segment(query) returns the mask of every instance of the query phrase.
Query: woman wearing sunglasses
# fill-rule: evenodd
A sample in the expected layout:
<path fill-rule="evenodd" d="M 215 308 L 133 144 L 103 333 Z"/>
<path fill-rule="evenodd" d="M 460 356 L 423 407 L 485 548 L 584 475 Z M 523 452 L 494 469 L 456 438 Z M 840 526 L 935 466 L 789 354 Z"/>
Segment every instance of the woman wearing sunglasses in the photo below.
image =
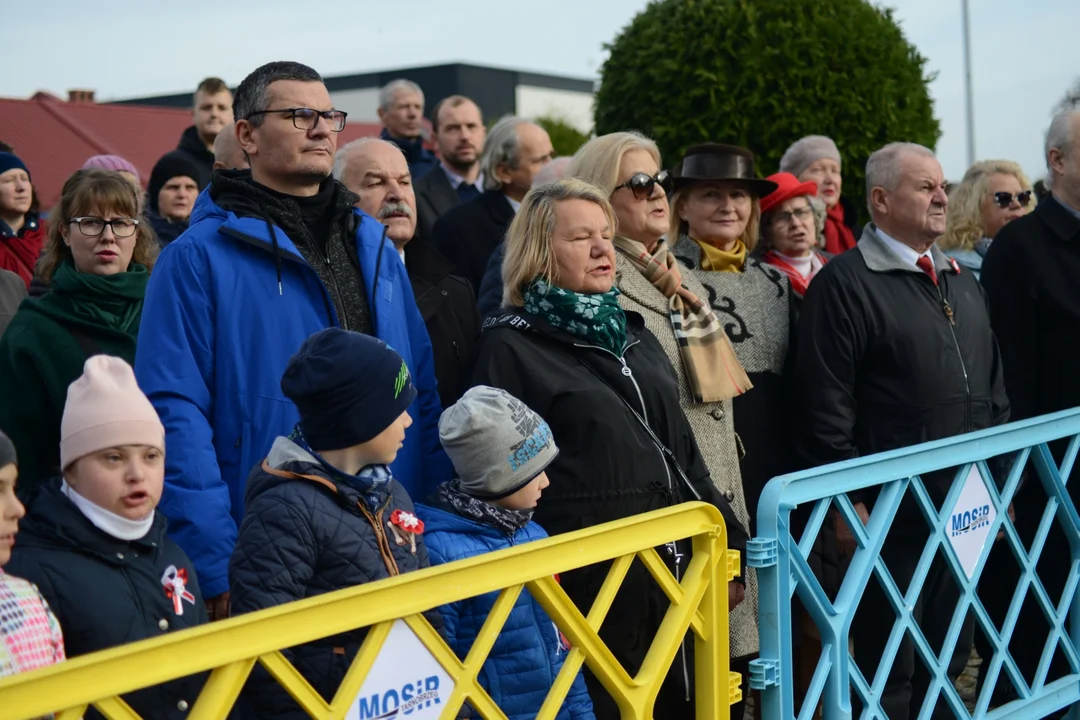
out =
<path fill-rule="evenodd" d="M 951 194 L 948 209 L 946 232 L 938 242 L 940 248 L 962 266 L 969 269 L 978 279 L 984 257 L 998 231 L 1009 222 L 1030 212 L 1036 206 L 1032 185 L 1018 164 L 1004 160 L 989 160 L 976 163 L 966 172 L 962 181 Z"/>
<path fill-rule="evenodd" d="M 42 482 L 59 473 L 60 426 L 69 384 L 80 376 L 89 355 L 108 354 L 132 363 L 148 277 L 157 253 L 157 244 L 147 223 L 138 214 L 138 198 L 131 184 L 117 172 L 98 169 L 82 169 L 73 174 L 64 185 L 58 206 L 54 209 L 37 274 L 50 286 L 45 296 L 24 300 L 0 342 L 0 430 L 9 436 L 17 448 L 20 461 L 20 496 L 30 500 Z"/>
<path fill-rule="evenodd" d="M 661 169 L 660 153 L 654 141 L 634 132 L 618 132 L 592 139 L 574 155 L 568 174 L 600 188 L 609 197 L 616 216 L 615 251 L 619 306 L 643 316 L 646 326 L 659 341 L 678 380 L 679 402 L 696 438 L 713 483 L 730 504 L 742 525 L 749 527 L 730 400 L 751 387 L 717 316 L 708 305 L 706 292 L 690 270 L 679 262 L 664 239 L 669 223 L 668 191 L 672 188 L 669 173 Z M 756 581 L 749 578 L 735 581 L 729 588 L 731 658 L 751 657 L 758 650 Z"/>

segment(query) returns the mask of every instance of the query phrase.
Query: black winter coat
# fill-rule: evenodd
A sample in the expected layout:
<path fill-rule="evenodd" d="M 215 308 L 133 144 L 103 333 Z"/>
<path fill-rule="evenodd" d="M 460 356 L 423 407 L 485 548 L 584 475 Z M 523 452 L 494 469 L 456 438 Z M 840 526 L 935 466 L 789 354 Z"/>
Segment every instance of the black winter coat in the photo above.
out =
<path fill-rule="evenodd" d="M 981 285 L 972 273 L 958 270 L 935 245 L 932 252 L 939 283 L 937 287 L 925 273 L 896 256 L 878 236 L 873 225 L 867 225 L 857 247 L 832 259 L 811 283 L 805 299 L 797 333 L 794 386 L 797 397 L 796 448 L 806 466 L 812 467 L 945 438 L 1005 423 L 1009 414 L 999 350 L 990 327 L 988 305 Z M 925 479 L 929 493 L 940 506 L 954 474 L 947 472 Z M 913 501 L 908 509 L 918 516 Z"/>
<path fill-rule="evenodd" d="M 430 565 L 422 537 L 418 537 L 415 555 L 409 545 L 398 547 L 387 525 L 395 509 L 414 513 L 413 504 L 404 488 L 394 479 L 383 493 L 381 506 L 373 512 L 356 489 L 333 478 L 314 457 L 287 438 L 278 438 L 266 459 L 249 477 L 245 500 L 245 513 L 230 564 L 231 614 L 237 615 L 368 583 Z M 284 650 L 283 654 L 327 701 L 331 700 L 367 633 L 365 628 Z M 260 665 L 253 672 L 243 694 L 258 718 L 305 718 L 309 717 Z M 428 618 L 439 631 L 443 626 L 437 612 L 432 611 Z"/>
<path fill-rule="evenodd" d="M 547 470 L 550 482 L 533 518 L 552 536 L 694 500 L 710 501 L 722 511 L 728 529 L 730 546 L 743 551 L 747 537 L 733 511 L 712 482 L 689 425 L 679 405 L 677 378 L 663 349 L 637 313 L 627 312 L 629 344 L 621 360 L 517 308 L 487 320 L 481 339 L 474 381 L 506 389 L 548 421 L 561 452 Z M 670 602 L 641 563 L 634 563 L 622 584 L 599 634 L 631 676 L 637 672 Z M 676 659 L 656 703 L 655 718 L 693 718 L 693 639 L 684 642 L 685 655 Z M 562 585 L 579 609 L 587 613 L 605 579 L 610 562 L 562 574 Z M 586 675 L 598 719 L 620 717 L 611 698 L 589 671 Z M 689 563 L 692 554 L 689 541 L 657 549 L 676 577 Z M 629 408 L 646 418 L 652 430 L 674 455 L 689 482 L 669 463 Z"/>
<path fill-rule="evenodd" d="M 438 391 L 443 408 L 453 405 L 468 388 L 475 357 L 475 350 L 481 324 L 472 287 L 463 277 L 453 273 L 453 266 L 430 245 L 419 238 L 415 238 L 404 247 L 406 268 L 419 310 L 431 340 Z"/>
<path fill-rule="evenodd" d="M 176 149 L 196 164 L 200 171 L 202 177 L 193 179 L 198 181 L 199 187 L 203 188 L 210 183 L 215 158 L 213 152 L 208 149 L 199 136 L 195 125 L 188 127 L 181 136 Z"/>
<path fill-rule="evenodd" d="M 209 621 L 193 565 L 180 547 L 166 537 L 166 518 L 157 512 L 150 532 L 143 539 L 127 542 L 111 536 L 94 526 L 62 492 L 59 479 L 41 487 L 29 515 L 21 522 L 17 543 L 5 571 L 35 583 L 47 600 L 62 628 L 67 657 L 74 657 L 204 624 Z M 122 698 L 144 719 L 186 718 L 206 680 L 203 673 L 127 694 Z M 164 577 L 186 574 L 185 587 L 190 596 L 181 596 L 176 602 L 167 595 Z M 86 717 L 102 717 L 91 709 Z"/>
<path fill-rule="evenodd" d="M 514 217 L 514 210 L 501 190 L 487 190 L 479 197 L 451 210 L 439 218 L 434 227 L 435 248 L 454 265 L 456 272 L 466 278 L 474 289 L 479 288 L 490 256 L 497 246 L 502 243 L 507 230 Z"/>

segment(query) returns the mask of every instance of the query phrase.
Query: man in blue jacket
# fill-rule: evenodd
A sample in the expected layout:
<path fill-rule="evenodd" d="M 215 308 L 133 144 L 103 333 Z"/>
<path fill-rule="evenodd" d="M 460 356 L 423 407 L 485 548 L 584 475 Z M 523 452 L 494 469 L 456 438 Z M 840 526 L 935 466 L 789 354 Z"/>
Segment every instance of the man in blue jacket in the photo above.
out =
<path fill-rule="evenodd" d="M 395 477 L 418 499 L 452 475 L 450 464 L 440 446 L 437 426 L 441 409 L 434 376 L 432 349 L 404 267 L 382 224 L 352 207 L 359 198 L 331 177 L 337 134 L 344 127 L 345 112 L 334 110 L 322 79 L 312 68 L 293 62 L 272 62 L 257 69 L 240 84 L 235 95 L 236 137 L 251 165 L 251 171 L 220 171 L 196 203 L 188 230 L 162 252 L 147 290 L 135 363 L 138 380 L 165 423 L 167 448 L 166 490 L 159 507 L 170 520 L 170 533 L 193 560 L 213 618 L 228 615 L 228 565 L 244 510 L 243 498 L 248 473 L 263 460 L 277 435 L 287 435 L 299 418 L 278 384 L 289 358 L 309 335 L 332 325 L 373 335 L 391 345 L 408 364 L 419 393 L 408 411 L 417 421 L 392 467 Z"/>

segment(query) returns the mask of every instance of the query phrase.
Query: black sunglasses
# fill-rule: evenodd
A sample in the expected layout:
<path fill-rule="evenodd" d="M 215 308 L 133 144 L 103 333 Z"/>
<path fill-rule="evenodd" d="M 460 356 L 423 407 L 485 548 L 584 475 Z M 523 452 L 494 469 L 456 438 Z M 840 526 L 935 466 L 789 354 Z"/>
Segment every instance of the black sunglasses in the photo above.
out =
<path fill-rule="evenodd" d="M 636 199 L 646 199 L 651 197 L 655 186 L 659 185 L 666 194 L 671 192 L 672 181 L 667 170 L 660 170 L 655 177 L 642 172 L 634 174 L 627 182 L 617 186 L 612 190 L 612 194 L 623 187 L 631 190 Z"/>
<path fill-rule="evenodd" d="M 1002 209 L 1008 208 L 1012 203 L 1014 196 L 1020 207 L 1027 207 L 1030 202 L 1032 194 L 1032 190 L 1026 190 L 1014 195 L 1010 192 L 994 192 L 994 201 Z"/>

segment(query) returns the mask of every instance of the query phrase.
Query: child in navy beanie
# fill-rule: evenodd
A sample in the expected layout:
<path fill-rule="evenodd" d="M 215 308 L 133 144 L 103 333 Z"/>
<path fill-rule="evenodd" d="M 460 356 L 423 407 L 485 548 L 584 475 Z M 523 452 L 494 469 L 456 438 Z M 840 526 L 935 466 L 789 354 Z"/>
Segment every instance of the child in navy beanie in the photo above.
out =
<path fill-rule="evenodd" d="M 402 357 L 380 339 L 332 327 L 310 336 L 291 359 L 281 380 L 282 391 L 299 409 L 300 421 L 290 437 L 278 437 L 264 462 L 249 477 L 245 501 L 246 510 L 229 568 L 232 614 L 242 614 L 416 570 L 429 565 L 420 522 L 406 490 L 392 476 L 389 466 L 396 456 L 412 421 L 406 410 L 417 393 Z M 286 651 L 287 658 L 328 702 L 333 698 L 367 631 L 359 630 Z M 308 717 L 267 671 L 256 669 L 244 692 L 258 717 Z M 437 630 L 443 630 L 440 616 L 434 611 L 427 616 Z"/>

